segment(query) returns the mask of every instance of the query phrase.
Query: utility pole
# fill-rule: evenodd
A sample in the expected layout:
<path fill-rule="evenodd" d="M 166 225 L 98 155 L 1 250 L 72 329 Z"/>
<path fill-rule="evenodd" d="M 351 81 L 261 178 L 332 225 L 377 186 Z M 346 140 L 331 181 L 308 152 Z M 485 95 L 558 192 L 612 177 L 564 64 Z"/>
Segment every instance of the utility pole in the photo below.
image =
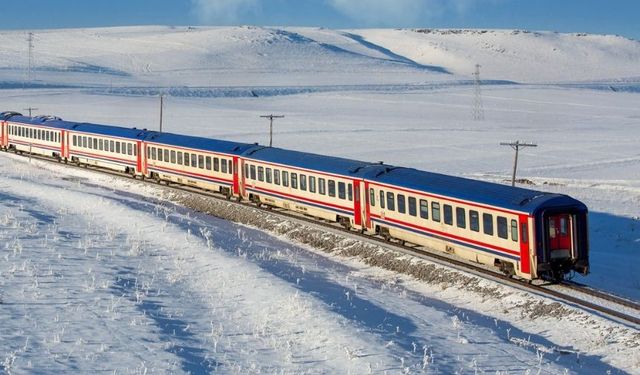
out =
<path fill-rule="evenodd" d="M 283 118 L 286 116 L 282 115 L 276 115 L 270 114 L 272 115 L 263 115 L 259 117 L 263 118 L 267 118 L 270 120 L 269 141 L 269 147 L 272 147 L 273 131 L 273 119 L 276 118 Z"/>
<path fill-rule="evenodd" d="M 519 149 L 525 147 L 537 147 L 537 144 L 526 142 L 514 141 L 516 142 L 503 142 L 499 144 L 502 146 L 509 146 L 515 150 L 515 156 L 513 169 L 512 180 L 511 182 L 512 186 L 515 186 L 516 172 L 517 168 L 518 158 Z"/>
<path fill-rule="evenodd" d="M 477 64 L 475 65 L 474 80 L 474 96 L 473 119 L 476 120 L 484 120 L 484 111 L 482 102 L 481 91 L 480 69 L 481 65 Z"/>
<path fill-rule="evenodd" d="M 28 35 L 27 42 L 28 40 L 28 66 L 27 79 L 28 83 L 31 83 L 32 79 L 32 58 L 34 46 L 33 41 L 34 43 L 34 36 L 33 32 L 29 32 Z"/>
<path fill-rule="evenodd" d="M 38 108 L 34 108 L 30 107 L 28 108 L 22 109 L 25 110 L 29 111 L 29 117 L 32 117 L 32 111 L 38 110 Z"/>
<path fill-rule="evenodd" d="M 163 108 L 164 94 L 160 94 L 160 98 L 159 119 L 159 132 L 161 133 L 163 129 Z"/>

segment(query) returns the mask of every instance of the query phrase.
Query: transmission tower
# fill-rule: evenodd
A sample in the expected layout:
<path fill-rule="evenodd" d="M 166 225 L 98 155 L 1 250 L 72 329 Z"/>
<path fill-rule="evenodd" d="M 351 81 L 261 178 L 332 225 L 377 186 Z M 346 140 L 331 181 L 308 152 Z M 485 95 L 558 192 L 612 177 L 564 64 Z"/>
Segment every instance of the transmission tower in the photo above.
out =
<path fill-rule="evenodd" d="M 28 35 L 27 39 L 28 43 L 28 64 L 27 79 L 28 83 L 32 83 L 32 62 L 33 58 L 34 40 L 34 36 L 33 32 L 29 32 Z"/>
<path fill-rule="evenodd" d="M 481 66 L 478 64 L 475 65 L 474 80 L 474 96 L 473 119 L 476 120 L 484 120 L 484 111 L 482 101 L 481 91 L 480 68 Z"/>

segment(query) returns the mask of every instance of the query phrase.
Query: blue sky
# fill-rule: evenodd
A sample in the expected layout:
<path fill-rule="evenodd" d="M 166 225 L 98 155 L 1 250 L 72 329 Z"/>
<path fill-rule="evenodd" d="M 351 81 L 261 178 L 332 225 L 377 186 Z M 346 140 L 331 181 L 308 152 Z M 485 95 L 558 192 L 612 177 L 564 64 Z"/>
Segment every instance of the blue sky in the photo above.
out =
<path fill-rule="evenodd" d="M 392 27 L 464 28 L 516 28 L 520 29 L 617 34 L 640 40 L 640 0 L 0 0 L 3 15 L 0 29 L 30 29 L 159 24 L 164 25 L 275 25 L 320 26 L 332 28 Z"/>

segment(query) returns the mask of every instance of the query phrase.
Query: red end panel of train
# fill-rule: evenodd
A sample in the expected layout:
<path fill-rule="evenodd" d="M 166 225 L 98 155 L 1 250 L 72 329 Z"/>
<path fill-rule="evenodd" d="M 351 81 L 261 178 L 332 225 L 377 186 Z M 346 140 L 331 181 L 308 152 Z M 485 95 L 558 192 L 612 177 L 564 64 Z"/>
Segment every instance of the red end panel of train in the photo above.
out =
<path fill-rule="evenodd" d="M 0 120 L 0 147 L 6 148 L 7 146 L 7 141 L 8 137 L 7 132 L 7 122 L 5 121 Z"/>

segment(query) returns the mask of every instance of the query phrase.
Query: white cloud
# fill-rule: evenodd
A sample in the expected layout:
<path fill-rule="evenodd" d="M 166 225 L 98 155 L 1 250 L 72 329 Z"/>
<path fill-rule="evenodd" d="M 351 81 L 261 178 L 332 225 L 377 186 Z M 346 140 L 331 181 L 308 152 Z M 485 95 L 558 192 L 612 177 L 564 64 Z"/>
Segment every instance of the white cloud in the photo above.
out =
<path fill-rule="evenodd" d="M 193 5 L 193 11 L 200 21 L 206 23 L 213 23 L 232 24 L 238 22 L 242 16 L 256 12 L 260 4 L 258 0 L 191 0 Z"/>
<path fill-rule="evenodd" d="M 423 23 L 448 12 L 452 12 L 458 14 L 464 14 L 480 2 L 485 1 L 499 1 L 497 0 L 325 0 L 328 4 L 339 12 L 354 20 L 362 23 L 368 26 L 392 26 L 401 27 Z"/>

